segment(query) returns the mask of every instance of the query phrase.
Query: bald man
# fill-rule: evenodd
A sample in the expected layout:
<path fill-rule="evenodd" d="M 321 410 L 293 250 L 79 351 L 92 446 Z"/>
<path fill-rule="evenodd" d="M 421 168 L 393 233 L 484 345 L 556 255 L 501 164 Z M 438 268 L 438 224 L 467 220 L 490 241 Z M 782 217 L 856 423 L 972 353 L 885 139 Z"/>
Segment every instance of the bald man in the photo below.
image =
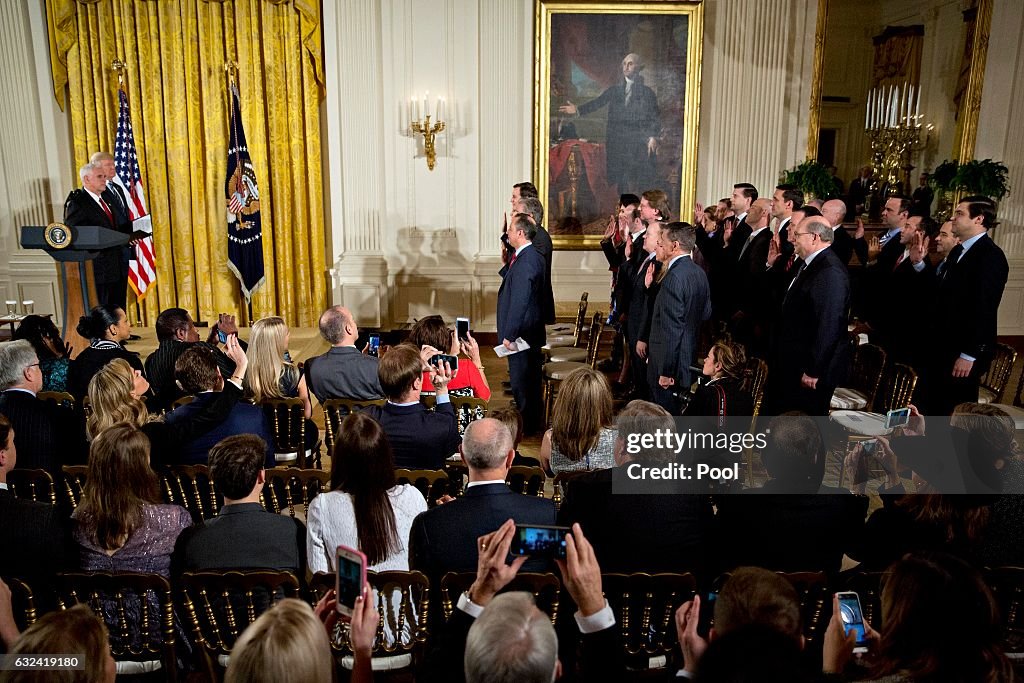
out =
<path fill-rule="evenodd" d="M 868 246 L 864 236 L 863 224 L 859 224 L 855 235 L 851 236 L 842 225 L 847 212 L 847 206 L 842 200 L 833 199 L 825 202 L 821 208 L 821 214 L 832 226 L 834 235 L 832 248 L 843 263 L 847 266 L 855 252 L 859 261 L 864 266 L 868 261 Z"/>
<path fill-rule="evenodd" d="M 360 333 L 351 311 L 343 306 L 333 306 L 322 314 L 319 321 L 320 334 L 332 347 L 326 354 L 306 360 L 305 369 L 309 388 L 321 403 L 332 398 L 345 398 L 361 400 L 379 399 L 384 396 L 378 377 L 378 358 L 366 354 L 366 347 L 361 351 L 355 346 Z"/>

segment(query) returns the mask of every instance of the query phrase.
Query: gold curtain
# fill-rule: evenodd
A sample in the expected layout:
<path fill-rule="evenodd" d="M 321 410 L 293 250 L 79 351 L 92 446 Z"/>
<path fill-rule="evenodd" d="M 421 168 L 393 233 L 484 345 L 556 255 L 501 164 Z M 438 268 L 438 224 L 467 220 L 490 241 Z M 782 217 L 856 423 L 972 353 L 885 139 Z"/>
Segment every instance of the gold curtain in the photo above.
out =
<path fill-rule="evenodd" d="M 891 85 L 920 84 L 924 29 L 922 25 L 887 27 L 884 32 L 874 38 L 873 88 Z"/>
<path fill-rule="evenodd" d="M 112 150 L 117 120 L 117 81 L 110 64 L 117 57 L 127 64 L 126 84 L 144 188 L 153 222 L 158 280 L 143 301 L 142 323 L 153 322 L 159 310 L 177 305 L 211 321 L 219 311 L 245 315 L 238 283 L 227 267 L 227 213 L 225 195 L 229 102 L 225 63 L 238 61 L 242 114 L 249 150 L 259 182 L 266 284 L 252 298 L 254 318 L 277 314 L 293 325 L 314 325 L 326 302 L 319 105 L 323 92 L 319 0 L 46 0 L 55 97 L 63 108 L 65 88 L 68 93 L 76 169 L 96 150 Z"/>

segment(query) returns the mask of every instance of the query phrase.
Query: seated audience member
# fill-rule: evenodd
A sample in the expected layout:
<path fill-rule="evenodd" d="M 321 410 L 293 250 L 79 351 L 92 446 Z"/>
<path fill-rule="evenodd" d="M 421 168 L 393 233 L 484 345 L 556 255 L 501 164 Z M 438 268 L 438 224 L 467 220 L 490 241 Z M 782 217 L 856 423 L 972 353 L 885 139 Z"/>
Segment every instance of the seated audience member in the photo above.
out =
<path fill-rule="evenodd" d="M 683 417 L 753 417 L 753 399 L 748 388 L 748 379 L 745 375 L 746 355 L 742 345 L 726 339 L 720 339 L 714 343 L 705 359 L 701 373 L 710 379 L 697 389 L 683 413 Z"/>
<path fill-rule="evenodd" d="M 111 425 L 121 422 L 128 422 L 143 431 L 149 438 L 151 445 L 151 459 L 154 467 L 175 463 L 183 444 L 194 440 L 224 422 L 241 396 L 241 384 L 246 372 L 247 360 L 236 339 L 233 335 L 228 341 L 228 354 L 236 363 L 235 375 L 209 404 L 201 404 L 201 410 L 194 413 L 192 419 L 179 420 L 172 424 L 150 415 L 142 398 L 149 386 L 144 376 L 121 359 L 115 359 L 99 371 L 90 382 L 89 393 L 91 413 L 86 424 L 88 438 L 94 439 Z"/>
<path fill-rule="evenodd" d="M 601 566 L 609 572 L 693 572 L 702 577 L 714 518 L 709 498 L 705 496 L 681 493 L 673 495 L 613 492 L 614 472 L 635 463 L 647 467 L 662 467 L 676 459 L 671 449 L 643 449 L 633 456 L 626 451 L 628 439 L 659 429 L 675 430 L 673 419 L 665 409 L 650 402 L 635 400 L 626 406 L 617 419 L 618 437 L 615 441 L 614 460 L 616 467 L 585 474 L 571 479 L 558 514 L 558 523 L 565 527 L 578 522 L 590 539 Z"/>
<path fill-rule="evenodd" d="M 505 482 L 514 454 L 511 435 L 503 424 L 491 417 L 471 422 L 464 434 L 461 452 L 469 471 L 469 482 L 463 495 L 454 501 L 423 512 L 413 521 L 409 544 L 409 563 L 411 569 L 423 571 L 432 582 L 437 581 L 448 571 L 471 571 L 476 567 L 478 558 L 477 538 L 495 530 L 495 520 L 514 519 L 517 523 L 535 525 L 553 525 L 556 518 L 552 500 L 513 492 Z M 551 568 L 542 558 L 530 558 L 525 571 L 546 571 Z"/>
<path fill-rule="evenodd" d="M 501 422 L 508 428 L 513 437 L 513 448 L 515 451 L 515 457 L 511 466 L 540 466 L 539 461 L 535 458 L 527 456 L 523 456 L 518 449 L 521 442 L 522 442 L 524 425 L 522 416 L 518 409 L 513 406 L 505 407 L 489 411 L 488 416 Z"/>
<path fill-rule="evenodd" d="M 455 413 L 448 396 L 447 386 L 452 374 L 450 369 L 429 366 L 433 382 L 437 390 L 435 411 L 430 413 L 420 401 L 425 360 L 438 352 L 432 346 L 420 351 L 408 344 L 403 344 L 389 350 L 381 359 L 379 369 L 380 383 L 388 399 L 384 406 L 370 406 L 362 412 L 380 423 L 392 447 L 395 467 L 410 469 L 441 469 L 447 458 L 457 451 L 460 441 Z"/>
<path fill-rule="evenodd" d="M 865 622 L 871 654 L 870 676 L 873 681 L 984 681 L 995 683 L 1008 683 L 1017 679 L 1011 662 L 1003 653 L 1001 645 L 1004 630 L 997 603 L 980 572 L 962 560 L 949 555 L 935 554 L 907 555 L 892 566 L 882 579 L 881 600 L 882 632 L 876 632 Z M 825 633 L 823 652 L 823 670 L 829 674 L 841 674 L 853 655 L 854 636 L 846 637 L 837 598 L 833 598 L 833 614 Z"/>
<path fill-rule="evenodd" d="M 822 485 L 827 450 L 814 418 L 798 414 L 788 414 L 772 419 L 767 447 L 762 456 L 770 479 L 762 487 L 739 494 L 721 496 L 716 500 L 720 530 L 719 556 L 727 569 L 739 565 L 756 565 L 779 571 L 823 571 L 834 573 L 839 571 L 844 552 L 855 544 L 863 528 L 868 502 L 865 496 L 851 495 L 848 490 Z"/>
<path fill-rule="evenodd" d="M 471 362 L 459 362 L 458 371 L 449 383 L 447 388 L 450 396 L 466 396 L 489 400 L 491 396 L 491 392 L 480 355 L 479 345 L 471 335 L 464 341 L 458 339 L 456 330 L 448 329 L 440 315 L 432 315 L 417 321 L 410 333 L 409 342 L 418 348 L 429 346 L 436 348 L 449 355 L 458 356 L 460 352 Z M 434 392 L 428 372 L 424 370 L 423 392 Z"/>
<path fill-rule="evenodd" d="M 90 346 L 82 351 L 70 364 L 68 375 L 68 390 L 80 405 L 88 390 L 89 383 L 93 376 L 110 361 L 116 358 L 124 359 L 136 370 L 143 374 L 144 368 L 138 354 L 126 350 L 121 344 L 131 337 L 131 325 L 124 311 L 120 307 L 103 304 L 92 309 L 88 315 L 81 317 L 76 328 L 79 335 L 90 340 Z"/>
<path fill-rule="evenodd" d="M 259 500 L 266 479 L 265 466 L 266 442 L 258 436 L 244 434 L 227 437 L 209 450 L 210 476 L 217 490 L 223 495 L 224 503 L 218 515 L 184 532 L 178 542 L 182 569 L 186 571 L 200 571 L 216 569 L 273 569 L 293 572 L 299 576 L 305 576 L 305 528 L 300 521 L 289 516 L 269 513 Z"/>
<path fill-rule="evenodd" d="M 801 648 L 790 638 L 766 626 L 752 625 L 734 631 L 711 642 L 700 660 L 700 666 L 694 679 L 697 683 L 713 683 L 757 681 L 784 681 L 788 683 L 813 683 L 821 680 L 821 675 L 811 669 Z"/>
<path fill-rule="evenodd" d="M 187 310 L 180 308 L 168 308 L 159 314 L 155 326 L 159 347 L 145 360 L 145 373 L 155 393 L 154 404 L 157 409 L 170 409 L 174 400 L 184 395 L 175 384 L 175 366 L 178 359 L 186 350 L 198 346 L 210 349 L 223 377 L 228 377 L 235 372 L 235 363 L 217 347 L 218 332 L 228 335 L 238 334 L 234 315 L 220 314 L 218 322 L 212 327 L 206 343 L 201 342 L 199 333 Z M 244 341 L 239 344 L 245 349 Z"/>
<path fill-rule="evenodd" d="M 32 668 L 19 670 L 6 667 L 0 674 L 0 683 L 40 683 L 58 681 L 62 683 L 114 683 L 117 675 L 115 661 L 111 655 L 106 626 L 85 604 L 78 604 L 66 610 L 48 612 L 21 634 L 9 652 L 12 663 L 15 657 L 51 656 L 73 654 L 79 656 L 82 668 L 59 671 Z"/>
<path fill-rule="evenodd" d="M 21 322 L 13 335 L 13 340 L 25 340 L 30 342 L 38 357 L 43 375 L 43 391 L 67 392 L 67 378 L 70 361 L 69 347 L 61 337 L 60 332 L 50 318 L 38 315 L 27 315 Z"/>
<path fill-rule="evenodd" d="M 537 608 L 531 595 L 525 592 L 509 592 L 498 595 L 525 564 L 524 558 L 517 558 L 508 566 L 506 562 L 516 525 L 510 518 L 495 531 L 477 539 L 479 557 L 474 584 L 461 597 L 451 619 L 444 625 L 437 668 L 443 668 L 439 680 L 475 683 L 550 683 L 566 674 L 569 679 L 588 682 L 624 680 L 625 669 L 619 633 L 614 615 L 603 595 L 601 587 L 601 567 L 581 529 L 577 525 L 566 537 L 566 560 L 558 560 L 564 586 L 578 608 L 574 616 L 580 635 L 580 672 L 563 672 L 558 656 L 559 648 L 558 637 L 549 617 Z"/>
<path fill-rule="evenodd" d="M 553 475 L 563 472 L 590 471 L 613 467 L 616 433 L 613 424 L 613 405 L 611 388 L 604 374 L 588 367 L 574 370 L 560 383 L 552 414 L 551 428 L 544 435 L 540 449 L 539 458 L 544 469 Z"/>
<path fill-rule="evenodd" d="M 66 529 L 58 506 L 15 497 L 6 484 L 8 473 L 17 466 L 18 455 L 15 440 L 15 431 L 6 417 L 0 413 L 0 521 L 0 547 L 5 549 L 0 556 L 0 575 L 29 579 L 51 578 L 64 568 L 65 556 Z"/>
<path fill-rule="evenodd" d="M 690 678 L 694 672 L 701 673 L 705 663 L 702 655 L 708 648 L 708 643 L 753 626 L 764 628 L 779 634 L 802 651 L 805 642 L 802 630 L 800 601 L 794 587 L 787 579 L 772 571 L 756 567 L 741 567 L 734 570 L 721 589 L 715 601 L 713 613 L 714 626 L 710 629 L 707 641 L 697 633 L 701 609 L 701 599 L 698 595 L 678 608 L 675 617 L 677 635 L 684 659 L 684 669 L 679 676 Z"/>
<path fill-rule="evenodd" d="M 195 420 L 197 415 L 209 411 L 225 387 L 225 381 L 215 360 L 214 351 L 205 346 L 195 345 L 179 356 L 175 368 L 176 380 L 186 394 L 195 396 L 194 400 L 173 410 L 164 417 L 164 421 L 172 427 L 183 426 Z M 245 402 L 235 402 L 223 421 L 196 438 L 182 442 L 174 464 L 206 464 L 208 454 L 214 445 L 226 438 L 240 434 L 250 434 L 262 439 L 265 451 L 265 465 L 269 468 L 275 466 L 272 429 L 263 410 L 259 407 Z"/>
<path fill-rule="evenodd" d="M 60 474 L 62 464 L 72 464 L 80 459 L 82 451 L 80 421 L 72 411 L 60 409 L 51 403 L 35 398 L 42 386 L 42 374 L 36 354 L 28 341 L 20 340 L 0 344 L 0 413 L 8 418 L 17 434 L 16 444 L 20 450 L 21 469 L 44 469 L 52 474 Z"/>
<path fill-rule="evenodd" d="M 307 550 L 309 567 L 312 572 L 335 572 L 335 550 L 341 545 L 360 549 L 367 557 L 370 571 L 396 570 L 405 571 L 409 570 L 408 541 L 413 519 L 428 508 L 422 493 L 414 485 L 396 484 L 392 454 L 388 439 L 379 423 L 361 412 L 352 412 L 341 423 L 331 463 L 331 490 L 316 496 L 310 504 L 307 519 L 308 531 Z"/>
<path fill-rule="evenodd" d="M 375 400 L 384 396 L 378 377 L 378 358 L 359 351 L 356 347 L 359 332 L 355 319 L 349 310 L 342 306 L 334 306 L 324 311 L 319 320 L 320 336 L 332 346 L 326 354 L 306 360 L 305 371 L 309 387 L 320 403 L 333 398 L 343 398 L 363 400 Z"/>

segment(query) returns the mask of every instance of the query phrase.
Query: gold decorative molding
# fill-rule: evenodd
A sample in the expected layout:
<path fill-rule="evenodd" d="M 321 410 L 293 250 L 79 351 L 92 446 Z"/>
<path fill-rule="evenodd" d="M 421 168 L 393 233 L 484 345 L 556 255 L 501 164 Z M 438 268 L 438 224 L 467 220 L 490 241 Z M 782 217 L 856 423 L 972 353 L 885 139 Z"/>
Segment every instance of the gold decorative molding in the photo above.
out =
<path fill-rule="evenodd" d="M 816 160 L 820 130 L 825 52 L 825 46 L 829 0 L 818 0 L 818 4 L 812 72 L 807 141 L 807 160 Z"/>
<path fill-rule="evenodd" d="M 957 135 L 954 141 L 953 157 L 963 162 L 973 159 L 977 136 L 984 82 L 984 74 L 986 65 L 993 8 L 993 0 L 978 0 L 973 41 L 967 90 L 957 128 Z"/>

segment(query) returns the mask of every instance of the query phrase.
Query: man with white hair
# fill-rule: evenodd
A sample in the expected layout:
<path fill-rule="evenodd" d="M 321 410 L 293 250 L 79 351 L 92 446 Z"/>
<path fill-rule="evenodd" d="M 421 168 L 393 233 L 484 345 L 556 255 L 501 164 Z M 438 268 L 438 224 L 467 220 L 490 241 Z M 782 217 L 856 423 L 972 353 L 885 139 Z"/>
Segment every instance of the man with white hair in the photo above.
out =
<path fill-rule="evenodd" d="M 607 173 L 608 182 L 618 187 L 618 192 L 639 194 L 646 189 L 657 186 L 656 156 L 661 124 L 657 97 L 652 89 L 646 86 L 640 73 L 645 66 L 639 54 L 629 53 L 622 60 L 623 82 L 606 89 L 601 95 L 579 106 L 568 100 L 558 111 L 563 114 L 585 116 L 608 105 L 608 117 L 605 138 Z"/>
<path fill-rule="evenodd" d="M 821 208 L 821 214 L 833 228 L 833 243 L 831 247 L 844 265 L 848 265 L 855 252 L 861 265 L 866 265 L 868 261 L 868 246 L 864 236 L 864 228 L 863 223 L 858 221 L 858 226 L 855 234 L 851 237 L 842 224 L 847 213 L 847 206 L 841 199 L 832 199 L 825 202 Z"/>
<path fill-rule="evenodd" d="M 67 197 L 64 208 L 64 223 L 69 226 L 97 226 L 113 230 L 124 231 L 125 225 L 118 220 L 115 210 L 103 195 L 107 190 L 108 177 L 102 166 L 91 162 L 82 166 L 79 171 L 82 187 L 71 192 Z M 102 250 L 92 263 L 98 301 L 89 303 L 93 306 L 100 304 L 109 304 L 126 309 L 128 268 L 123 246 Z M 130 233 L 130 222 L 126 231 Z"/>

